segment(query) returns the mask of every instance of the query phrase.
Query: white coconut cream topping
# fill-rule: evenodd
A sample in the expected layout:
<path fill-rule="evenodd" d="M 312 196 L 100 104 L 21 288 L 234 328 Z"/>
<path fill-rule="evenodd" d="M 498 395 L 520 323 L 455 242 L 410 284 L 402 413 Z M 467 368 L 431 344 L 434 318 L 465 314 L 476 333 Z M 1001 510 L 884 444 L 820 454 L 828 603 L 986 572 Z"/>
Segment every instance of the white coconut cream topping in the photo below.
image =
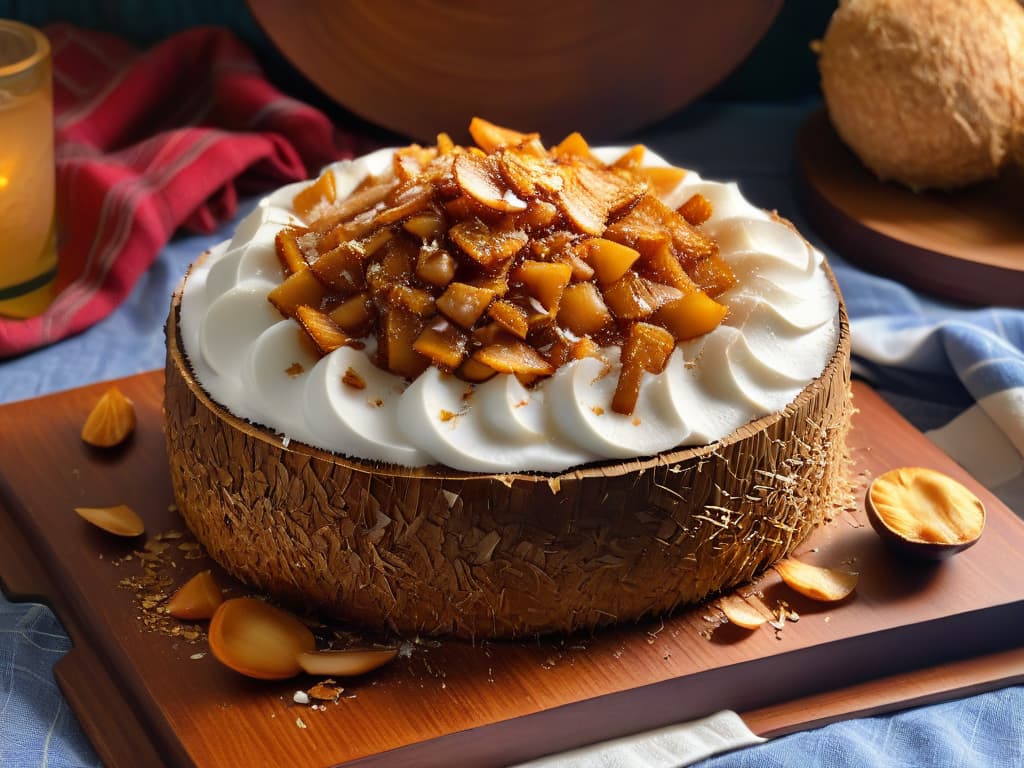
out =
<path fill-rule="evenodd" d="M 676 447 L 712 443 L 754 419 L 781 410 L 826 367 L 838 345 L 838 299 L 822 267 L 823 257 L 788 227 L 746 201 L 735 184 L 707 182 L 691 171 L 665 202 L 674 208 L 698 191 L 711 201 L 715 213 L 702 227 L 718 241 L 722 255 L 738 278 L 737 285 L 716 299 L 730 308 L 724 323 L 707 335 L 678 345 L 661 375 L 645 374 L 637 407 L 630 416 L 616 413 L 609 407 L 618 377 L 618 347 L 604 349 L 605 359 L 587 358 L 571 362 L 532 388 L 524 388 L 513 375 L 500 375 L 475 386 L 431 367 L 410 383 L 375 366 L 370 359 L 375 346 L 372 336 L 363 351 L 344 346 L 318 360 L 301 344 L 298 324 L 280 316 L 266 295 L 284 276 L 274 252 L 274 236 L 284 224 L 302 222 L 292 209 L 292 198 L 307 182 L 287 186 L 264 198 L 228 241 L 220 244 L 188 275 L 182 296 L 180 326 L 185 351 L 196 378 L 210 396 L 235 414 L 295 440 L 351 457 L 412 466 L 439 464 L 471 472 L 559 471 L 591 461 L 647 456 Z M 382 150 L 358 159 L 332 165 L 339 199 L 349 194 L 365 175 L 389 168 L 392 150 Z M 366 384 L 360 389 L 342 381 L 350 369 Z M 610 148 L 594 152 L 608 163 L 623 150 Z M 664 166 L 665 162 L 648 151 L 647 163 Z"/>

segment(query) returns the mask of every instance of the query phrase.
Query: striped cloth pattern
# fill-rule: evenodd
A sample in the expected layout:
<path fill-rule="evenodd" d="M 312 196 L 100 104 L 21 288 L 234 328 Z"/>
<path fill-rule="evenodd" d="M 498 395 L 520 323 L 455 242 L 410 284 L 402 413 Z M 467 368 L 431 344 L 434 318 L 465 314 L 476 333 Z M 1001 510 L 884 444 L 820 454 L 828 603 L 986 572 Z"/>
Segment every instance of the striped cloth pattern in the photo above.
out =
<path fill-rule="evenodd" d="M 44 314 L 25 321 L 0 319 L 0 358 L 17 355 L 80 332 L 105 317 L 120 304 L 178 227 L 207 233 L 235 213 L 238 196 L 308 177 L 329 160 L 352 155 L 356 147 L 353 137 L 337 135 L 324 114 L 279 92 L 264 77 L 253 56 L 228 30 L 197 27 L 141 53 L 114 36 L 57 24 L 45 30 L 53 49 L 57 213 L 62 237 L 57 298 Z"/>

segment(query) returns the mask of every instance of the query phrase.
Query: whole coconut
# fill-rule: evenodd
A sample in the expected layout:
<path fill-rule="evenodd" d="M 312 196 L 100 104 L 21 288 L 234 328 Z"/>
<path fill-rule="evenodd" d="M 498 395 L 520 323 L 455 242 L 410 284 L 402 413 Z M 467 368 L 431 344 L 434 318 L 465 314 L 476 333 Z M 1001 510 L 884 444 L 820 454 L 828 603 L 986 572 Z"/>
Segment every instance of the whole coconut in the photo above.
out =
<path fill-rule="evenodd" d="M 1024 8 L 1015 0 L 841 0 L 820 47 L 819 65 L 822 88 L 830 117 L 841 138 L 879 178 L 896 180 L 912 188 L 953 188 L 996 176 L 1005 163 L 1024 164 Z"/>

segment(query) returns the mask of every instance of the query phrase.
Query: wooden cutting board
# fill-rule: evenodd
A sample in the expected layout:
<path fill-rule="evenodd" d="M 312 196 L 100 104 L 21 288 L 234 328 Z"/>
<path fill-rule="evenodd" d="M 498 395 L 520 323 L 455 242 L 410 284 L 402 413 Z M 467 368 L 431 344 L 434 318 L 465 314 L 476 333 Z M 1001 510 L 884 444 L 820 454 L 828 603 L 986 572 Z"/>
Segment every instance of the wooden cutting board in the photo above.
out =
<path fill-rule="evenodd" d="M 64 623 L 76 647 L 55 666 L 55 677 L 107 766 L 304 766 L 365 765 L 411 766 L 503 764 L 693 718 L 725 708 L 738 710 L 758 733 L 776 734 L 844 717 L 899 708 L 1024 681 L 1024 579 L 1019 578 L 1024 524 L 865 386 L 855 386 L 858 413 L 852 438 L 860 496 L 867 478 L 896 465 L 925 465 L 945 471 L 974 489 L 989 509 L 988 528 L 977 546 L 938 566 L 907 564 L 890 555 L 865 521 L 860 502 L 801 546 L 800 558 L 862 572 L 856 595 L 840 605 L 815 604 L 794 594 L 770 574 L 757 584 L 768 606 L 784 599 L 800 616 L 798 623 L 746 632 L 724 623 L 714 605 L 697 607 L 667 619 L 582 636 L 475 644 L 410 638 L 397 662 L 363 679 L 347 681 L 344 695 L 320 711 L 292 703 L 292 692 L 316 682 L 310 678 L 268 683 L 246 679 L 220 666 L 206 651 L 205 642 L 153 632 L 137 591 L 118 584 L 142 573 L 141 540 L 123 542 L 91 528 L 71 508 L 130 503 L 146 520 L 148 537 L 183 527 L 173 509 L 161 429 L 162 372 L 151 372 L 117 382 L 135 402 L 140 423 L 130 443 L 110 453 L 87 449 L 77 437 L 84 417 L 107 383 L 0 407 L 0 578 L 8 595 L 50 602 Z M 210 563 L 181 546 L 185 539 L 167 539 L 162 566 L 176 585 Z M 241 595 L 245 590 L 220 573 L 221 583 Z"/>

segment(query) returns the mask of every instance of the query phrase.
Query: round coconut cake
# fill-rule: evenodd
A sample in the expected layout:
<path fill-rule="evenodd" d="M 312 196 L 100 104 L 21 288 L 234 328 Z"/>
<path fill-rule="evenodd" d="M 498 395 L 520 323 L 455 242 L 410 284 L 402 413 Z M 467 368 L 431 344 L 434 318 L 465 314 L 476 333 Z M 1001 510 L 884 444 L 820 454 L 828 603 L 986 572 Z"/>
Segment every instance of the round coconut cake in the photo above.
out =
<path fill-rule="evenodd" d="M 713 391 L 722 362 L 713 338 L 758 338 L 757 331 L 727 326 L 734 318 L 758 315 L 744 308 L 772 267 L 741 268 L 753 249 L 751 237 L 742 244 L 712 217 L 704 227 L 719 234 L 713 253 L 737 273 L 724 288 L 699 265 L 700 291 L 725 306 L 723 324 L 694 339 L 681 339 L 658 371 L 645 369 L 630 407 L 580 409 L 622 440 L 581 431 L 578 447 L 553 454 L 545 448 L 533 465 L 479 471 L 497 459 L 467 448 L 467 465 L 457 469 L 436 456 L 463 455 L 433 448 L 438 436 L 406 417 L 395 422 L 408 436 L 421 463 L 411 466 L 324 443 L 322 424 L 306 429 L 287 414 L 312 410 L 299 402 L 336 355 L 357 352 L 369 360 L 373 345 L 354 340 L 317 350 L 327 336 L 314 329 L 310 345 L 309 317 L 267 304 L 266 295 L 307 267 L 286 262 L 261 261 L 248 246 L 261 227 L 307 233 L 369 175 L 366 169 L 342 164 L 331 169 L 337 184 L 348 171 L 358 176 L 345 194 L 325 194 L 310 214 L 295 195 L 308 185 L 285 190 L 287 216 L 260 214 L 254 226 L 241 225 L 235 239 L 199 260 L 173 299 L 168 325 L 165 406 L 166 434 L 175 501 L 186 522 L 213 558 L 238 579 L 297 609 L 398 633 L 486 638 L 581 630 L 663 614 L 748 581 L 789 553 L 840 505 L 845 490 L 846 437 L 851 415 L 848 319 L 832 275 L 820 254 L 798 238 L 830 309 L 815 374 L 798 383 L 754 360 L 736 378 L 745 388 L 755 373 L 767 381 L 760 408 L 731 404 L 715 422 L 722 434 L 688 424 L 682 436 L 660 429 L 639 444 L 624 424 L 639 428 L 661 376 L 693 376 Z M 562 370 L 603 365 L 587 382 L 611 376 L 602 392 L 627 390 L 632 319 L 594 336 L 609 353 L 585 351 L 538 377 L 500 372 L 522 384 L 523 406 L 532 398 L 554 410 L 569 410 Z M 295 352 L 274 342 L 272 360 L 295 361 L 269 392 L 253 395 L 247 377 L 269 353 L 221 337 L 219 315 L 239 321 L 261 317 L 251 336 L 299 338 Z M 461 363 L 442 375 L 435 366 L 387 385 L 401 398 L 428 375 L 461 391 L 469 412 L 487 385 L 467 367 L 469 359 L 492 361 L 469 330 Z M 527 215 L 523 201 L 495 175 L 505 215 Z M 630 214 L 614 209 L 595 232 L 577 215 L 576 244 L 605 233 L 605 225 Z M 633 177 L 612 162 L 595 160 L 581 139 L 571 149 L 619 178 Z M 678 182 L 663 197 L 683 210 L 698 193 Z M 560 223 L 576 214 L 571 204 L 549 190 L 546 194 Z M 194 295 L 211 293 L 209 330 L 198 322 Z M 721 222 L 752 214 L 720 200 Z M 342 383 L 332 373 L 327 383 L 352 396 L 351 365 Z M 232 399 L 231 391 L 270 402 L 263 410 Z M 389 337 L 380 336 L 375 362 L 386 367 Z M 486 135 L 476 156 L 499 156 L 505 145 L 488 146 Z M 713 415 L 714 396 L 709 399 L 682 406 Z M 761 211 L 756 218 L 793 234 L 791 226 Z M 453 149 L 443 147 L 416 160 L 424 167 Z M 348 399 L 330 419 L 350 420 L 353 401 Z M 666 187 L 663 175 L 651 175 L 644 184 Z M 218 380 L 236 373 L 243 372 L 233 388 Z M 554 454 L 574 464 L 552 470 Z M 218 274 L 231 271 L 233 287 L 219 283 Z M 390 154 L 385 165 L 410 174 Z M 519 290 L 513 267 L 509 297 Z M 328 298 L 318 305 L 325 312 L 336 304 Z M 536 346 L 550 360 L 551 345 Z M 582 334 L 568 334 L 578 349 Z M 559 168 L 573 163 L 554 156 Z"/>

